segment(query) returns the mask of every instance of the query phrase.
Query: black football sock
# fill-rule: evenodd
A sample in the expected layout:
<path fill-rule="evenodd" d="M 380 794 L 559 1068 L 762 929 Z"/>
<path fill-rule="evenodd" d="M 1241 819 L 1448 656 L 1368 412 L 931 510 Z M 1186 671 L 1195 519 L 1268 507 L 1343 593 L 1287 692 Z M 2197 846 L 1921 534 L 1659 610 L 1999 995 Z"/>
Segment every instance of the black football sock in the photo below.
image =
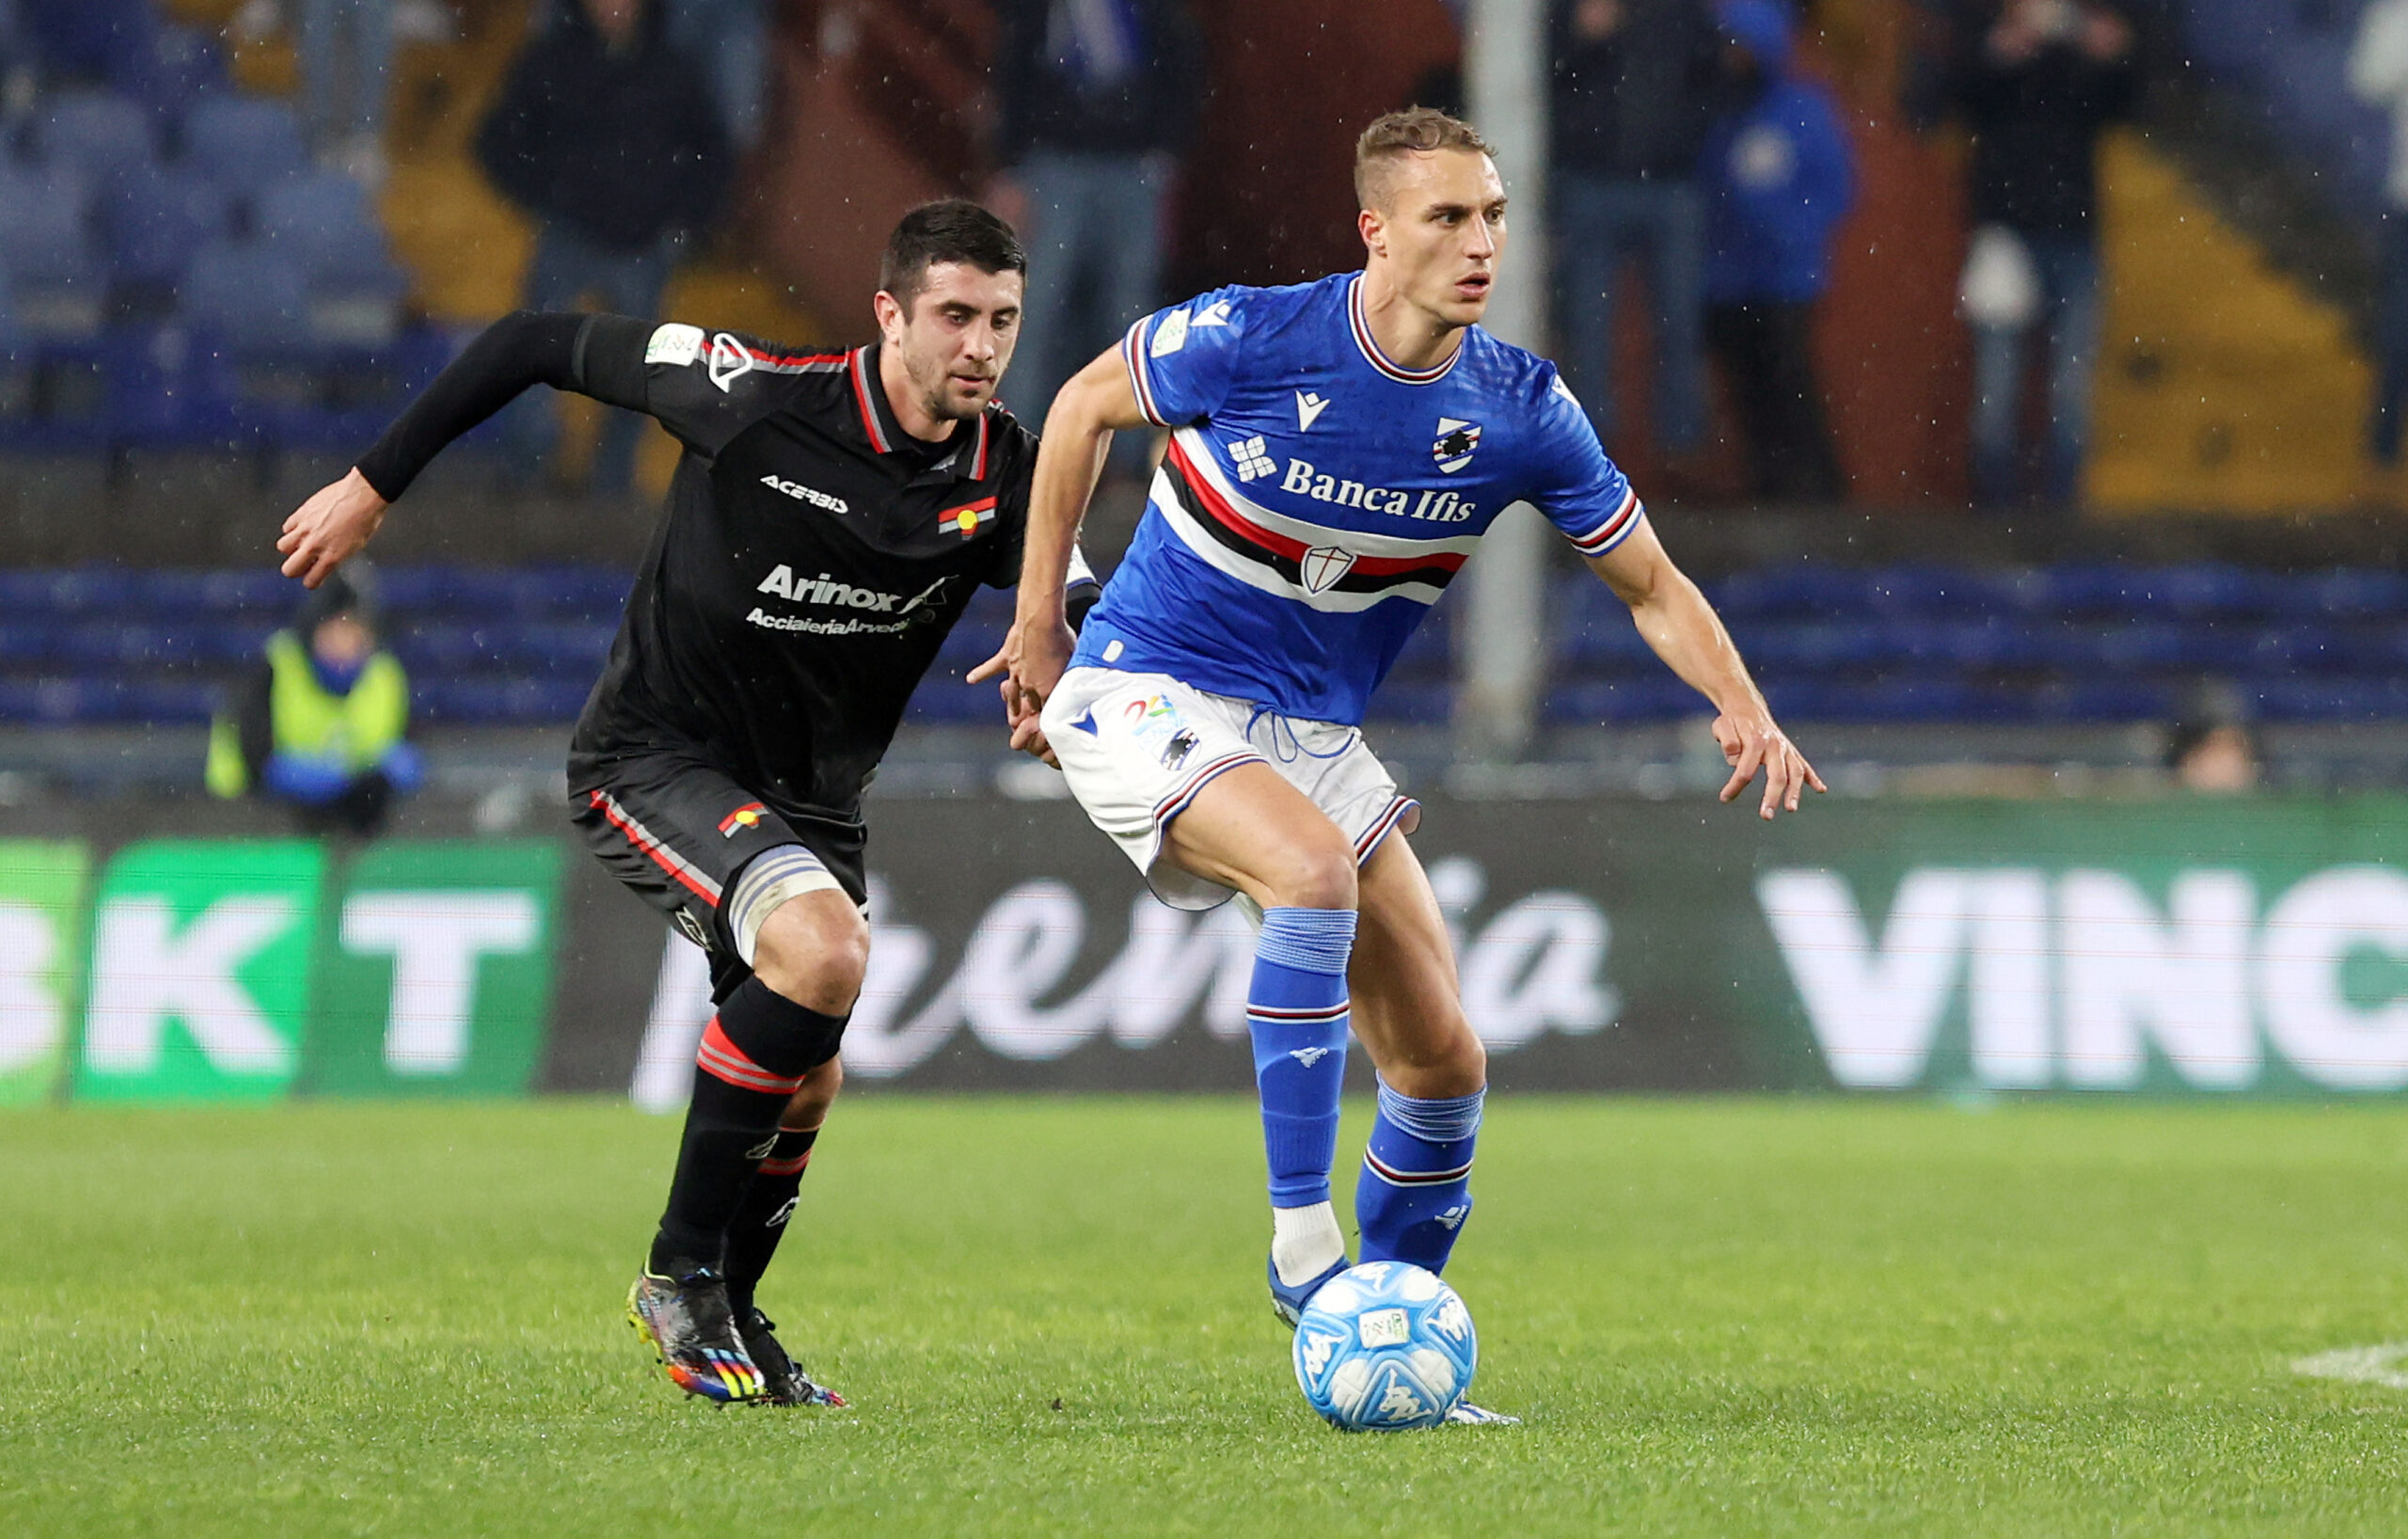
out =
<path fill-rule="evenodd" d="M 755 1291 L 786 1231 L 818 1132 L 781 1128 L 771 1155 L 761 1163 L 743 1194 L 725 1235 L 725 1272 L 731 1303 L 739 1316 L 752 1306 Z"/>
<path fill-rule="evenodd" d="M 694 1087 L 668 1202 L 651 1252 L 651 1270 L 667 1276 L 676 1259 L 722 1267 L 725 1234 L 750 1182 L 775 1149 L 779 1117 L 809 1071 L 832 1056 L 845 1023 L 783 998 L 755 976 L 733 992 L 706 1025 L 698 1053 Z"/>

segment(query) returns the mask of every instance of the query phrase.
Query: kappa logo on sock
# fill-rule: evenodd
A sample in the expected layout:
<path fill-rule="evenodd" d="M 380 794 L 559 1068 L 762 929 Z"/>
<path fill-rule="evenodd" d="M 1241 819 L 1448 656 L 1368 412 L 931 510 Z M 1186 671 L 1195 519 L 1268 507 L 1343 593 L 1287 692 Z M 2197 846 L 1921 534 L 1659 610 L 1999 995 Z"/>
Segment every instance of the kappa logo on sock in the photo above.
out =
<path fill-rule="evenodd" d="M 777 1134 L 773 1133 L 769 1137 L 757 1146 L 747 1150 L 743 1157 L 749 1161 L 756 1161 L 768 1159 L 774 1150 L 777 1140 Z"/>
<path fill-rule="evenodd" d="M 1309 1047 L 1291 1051 L 1287 1055 L 1293 1057 L 1304 1067 L 1309 1069 L 1323 1057 L 1327 1056 L 1335 1050 L 1323 1047 Z"/>
<path fill-rule="evenodd" d="M 1469 1203 L 1462 1203 L 1453 1206 L 1435 1215 L 1435 1220 L 1450 1231 L 1458 1230 L 1467 1217 L 1470 1211 Z"/>

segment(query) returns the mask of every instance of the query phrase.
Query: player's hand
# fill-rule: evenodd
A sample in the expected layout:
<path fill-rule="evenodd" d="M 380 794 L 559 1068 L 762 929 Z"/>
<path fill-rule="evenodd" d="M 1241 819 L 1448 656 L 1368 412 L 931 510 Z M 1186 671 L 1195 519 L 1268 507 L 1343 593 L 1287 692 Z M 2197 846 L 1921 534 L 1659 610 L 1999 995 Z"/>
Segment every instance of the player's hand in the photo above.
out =
<path fill-rule="evenodd" d="M 1734 772 L 1718 798 L 1726 804 L 1735 801 L 1762 770 L 1766 782 L 1759 817 L 1771 821 L 1781 810 L 1798 811 L 1802 790 L 1810 786 L 1818 793 L 1829 789 L 1812 766 L 1767 714 L 1760 712 L 1737 718 L 1719 714 L 1713 722 L 1713 733 Z"/>
<path fill-rule="evenodd" d="M 1056 618 L 1050 626 L 1014 623 L 998 652 L 966 675 L 973 682 L 1006 674 L 1007 718 L 1017 723 L 1022 715 L 1033 718 L 1040 710 L 1067 669 L 1076 640 L 1065 621 Z"/>
<path fill-rule="evenodd" d="M 1022 627 L 1015 623 L 997 652 L 967 674 L 967 681 L 976 683 L 990 677 L 999 679 L 999 690 L 1013 751 L 1029 753 L 1054 769 L 1060 766 L 1038 724 L 1044 700 L 1022 688 L 1012 675 L 1012 663 Z"/>
<path fill-rule="evenodd" d="M 307 588 L 314 589 L 343 562 L 362 548 L 378 529 L 388 504 L 355 468 L 341 480 L 317 491 L 286 520 L 276 548 L 285 557 L 280 569 L 285 577 L 299 577 Z"/>

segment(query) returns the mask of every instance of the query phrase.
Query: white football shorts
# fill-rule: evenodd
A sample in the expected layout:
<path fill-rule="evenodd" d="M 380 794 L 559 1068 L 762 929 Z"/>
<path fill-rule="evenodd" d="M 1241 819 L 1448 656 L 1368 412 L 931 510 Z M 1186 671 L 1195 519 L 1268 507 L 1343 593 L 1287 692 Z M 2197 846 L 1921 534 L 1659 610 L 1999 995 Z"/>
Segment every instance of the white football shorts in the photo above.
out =
<path fill-rule="evenodd" d="M 1043 708 L 1041 725 L 1075 797 L 1096 825 L 1115 840 L 1164 903 L 1182 910 L 1208 910 L 1232 897 L 1232 890 L 1182 870 L 1162 856 L 1164 831 L 1210 782 L 1244 764 L 1265 763 L 1307 797 L 1353 843 L 1360 865 L 1394 829 L 1410 833 L 1418 821 L 1418 803 L 1399 794 L 1396 783 L 1354 726 L 1288 718 L 1264 706 L 1193 689 L 1166 675 L 1082 666 L 1066 674 Z"/>

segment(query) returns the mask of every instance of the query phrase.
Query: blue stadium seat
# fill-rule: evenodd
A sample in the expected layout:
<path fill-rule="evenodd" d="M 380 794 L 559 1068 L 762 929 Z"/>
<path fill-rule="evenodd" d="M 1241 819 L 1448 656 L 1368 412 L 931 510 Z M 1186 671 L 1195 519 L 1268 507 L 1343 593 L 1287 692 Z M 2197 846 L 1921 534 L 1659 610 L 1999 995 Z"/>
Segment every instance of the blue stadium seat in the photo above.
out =
<path fill-rule="evenodd" d="M 182 128 L 186 160 L 235 198 L 255 201 L 270 188 L 305 173 L 309 162 L 298 122 L 292 110 L 281 103 L 230 93 L 208 97 L 194 104 Z"/>
<path fill-rule="evenodd" d="M 215 685 L 188 679 L 146 679 L 129 683 L 119 705 L 119 713 L 125 719 L 153 725 L 187 725 L 207 723 L 214 714 L 222 692 Z"/>
<path fill-rule="evenodd" d="M 121 718 L 126 690 L 123 682 L 113 677 L 45 675 L 32 678 L 0 679 L 0 721 L 52 725 L 110 722 Z"/>
<path fill-rule="evenodd" d="M 307 289 L 298 266 L 281 254 L 255 245 L 218 241 L 194 255 L 179 294 L 179 313 L 185 325 L 239 354 L 267 354 L 300 347 L 309 340 Z"/>
<path fill-rule="evenodd" d="M 1675 720 L 1708 713 L 1703 700 L 1678 679 L 1661 674 L 1608 682 L 1563 683 L 1546 690 L 1542 703 L 1542 719 L 1551 724 L 1586 725 Z"/>
<path fill-rule="evenodd" d="M 1776 567 L 1737 572 L 1710 587 L 1714 602 L 1726 618 L 1782 617 L 1825 619 L 1869 613 L 1873 608 L 1875 579 L 1861 570 L 1802 563 Z"/>
<path fill-rule="evenodd" d="M 2278 611 L 2280 580 L 2267 574 L 2223 563 L 2204 563 L 2158 569 L 2148 576 L 2162 608 L 2185 619 L 2226 619 L 2259 618 Z"/>
<path fill-rule="evenodd" d="M 125 68 L 128 60 L 145 49 L 157 26 L 149 0 L 49 0 L 23 7 L 20 13 L 44 65 L 53 75 L 73 77 L 108 77 Z"/>
<path fill-rule="evenodd" d="M 502 627 L 499 644 L 505 666 L 521 673 L 592 681 L 602 670 L 613 634 L 610 627 L 570 621 L 540 621 Z"/>
<path fill-rule="evenodd" d="M 1446 683 L 1402 681 L 1392 678 L 1384 682 L 1368 703 L 1367 720 L 1390 724 L 1406 724 L 1421 726 L 1444 726 L 1450 719 L 1454 690 Z"/>
<path fill-rule="evenodd" d="M 57 92 L 42 102 L 35 116 L 35 142 L 40 159 L 44 166 L 71 173 L 95 189 L 126 181 L 150 167 L 156 155 L 152 121 L 140 103 L 128 96 L 106 90 L 75 90 Z"/>
<path fill-rule="evenodd" d="M 459 675 L 491 671 L 502 662 L 496 627 L 437 622 L 423 622 L 394 629 L 388 641 L 407 670 L 432 677 Z"/>
<path fill-rule="evenodd" d="M 2376 568 L 2337 568 L 2328 572 L 2295 577 L 2282 586 L 2284 612 L 2292 618 L 2343 621 L 2386 619 L 2408 615 L 2408 573 Z"/>
<path fill-rule="evenodd" d="M 1938 620 L 1970 619 L 2027 609 L 2030 597 L 2023 590 L 2023 572 L 1979 571 L 1934 563 L 1900 563 L 1864 573 L 1863 603 L 1871 613 Z"/>
<path fill-rule="evenodd" d="M 155 617 L 257 615 L 279 619 L 298 606 L 307 591 L 295 580 L 282 577 L 274 565 L 263 563 L 254 566 L 216 569 L 159 569 L 135 574 L 133 580 L 134 603 Z"/>
<path fill-rule="evenodd" d="M 1912 627 L 1886 626 L 1863 617 L 1850 620 L 1775 622 L 1761 619 L 1733 629 L 1742 654 L 1753 664 L 1772 671 L 1798 674 L 1857 674 L 1898 660 L 1905 652 L 1894 638 L 1912 634 Z M 1626 620 L 1624 625 L 1649 662 L 1656 659 Z"/>
<path fill-rule="evenodd" d="M 971 686 L 953 676 L 942 675 L 932 671 L 914 690 L 906 719 L 926 724 L 994 725 L 1000 730 L 1003 716 L 996 687 L 991 681 Z"/>
<path fill-rule="evenodd" d="M 471 679 L 433 679 L 415 685 L 413 706 L 430 720 L 472 724 L 541 724 L 572 722 L 581 710 L 589 685 L 579 681 L 502 677 Z"/>
<path fill-rule="evenodd" d="M 2352 722 L 2408 716 L 2408 678 L 2360 675 L 2325 678 L 2286 677 L 2255 681 L 2253 686 L 2258 715 L 2267 722 Z"/>
<path fill-rule="evenodd" d="M 96 334 L 102 323 L 105 272 L 86 224 L 87 198 L 84 181 L 70 170 L 31 168 L 0 163 L 0 270 L 8 276 L 13 319 L 18 329 L 29 338 L 82 338 Z"/>
<path fill-rule="evenodd" d="M 187 665 L 196 659 L 198 652 L 192 631 L 115 618 L 65 627 L 56 639 L 59 658 L 79 668 L 99 672 L 111 669 L 135 670 Z"/>
<path fill-rule="evenodd" d="M 57 634 L 55 627 L 37 620 L 10 618 L 0 620 L 0 666 L 17 667 L 46 661 L 54 655 Z M 17 611 L 8 610 L 4 602 L 0 602 L 0 612 L 14 615 Z"/>
<path fill-rule="evenodd" d="M 263 658 L 266 641 L 280 625 L 262 619 L 217 619 L 194 622 L 190 632 L 197 658 L 204 664 L 222 667 L 257 663 Z"/>
<path fill-rule="evenodd" d="M 370 205 L 366 189 L 359 182 L 337 171 L 313 171 L 270 186 L 261 195 L 257 218 L 257 237 L 284 251 L 299 263 L 313 288 L 399 293 L 404 279 L 387 253 L 385 235 Z"/>
<path fill-rule="evenodd" d="M 102 200 L 102 218 L 114 276 L 121 283 L 153 285 L 171 292 L 198 251 L 220 240 L 227 232 L 227 205 L 223 195 L 214 182 L 193 172 L 146 167 L 105 191 Z"/>
<path fill-rule="evenodd" d="M 2032 698 L 2035 718 L 2046 722 L 2091 723 L 2164 719 L 2173 712 L 2178 690 L 2166 684 L 2143 680 L 2095 677 L 2055 680 L 2036 690 Z"/>
<path fill-rule="evenodd" d="M 226 88 L 225 62 L 214 38 L 197 27 L 169 24 L 157 26 L 142 44 L 125 51 L 111 66 L 111 84 L 143 103 L 171 135 L 179 131 L 183 118 L 199 99 Z"/>

